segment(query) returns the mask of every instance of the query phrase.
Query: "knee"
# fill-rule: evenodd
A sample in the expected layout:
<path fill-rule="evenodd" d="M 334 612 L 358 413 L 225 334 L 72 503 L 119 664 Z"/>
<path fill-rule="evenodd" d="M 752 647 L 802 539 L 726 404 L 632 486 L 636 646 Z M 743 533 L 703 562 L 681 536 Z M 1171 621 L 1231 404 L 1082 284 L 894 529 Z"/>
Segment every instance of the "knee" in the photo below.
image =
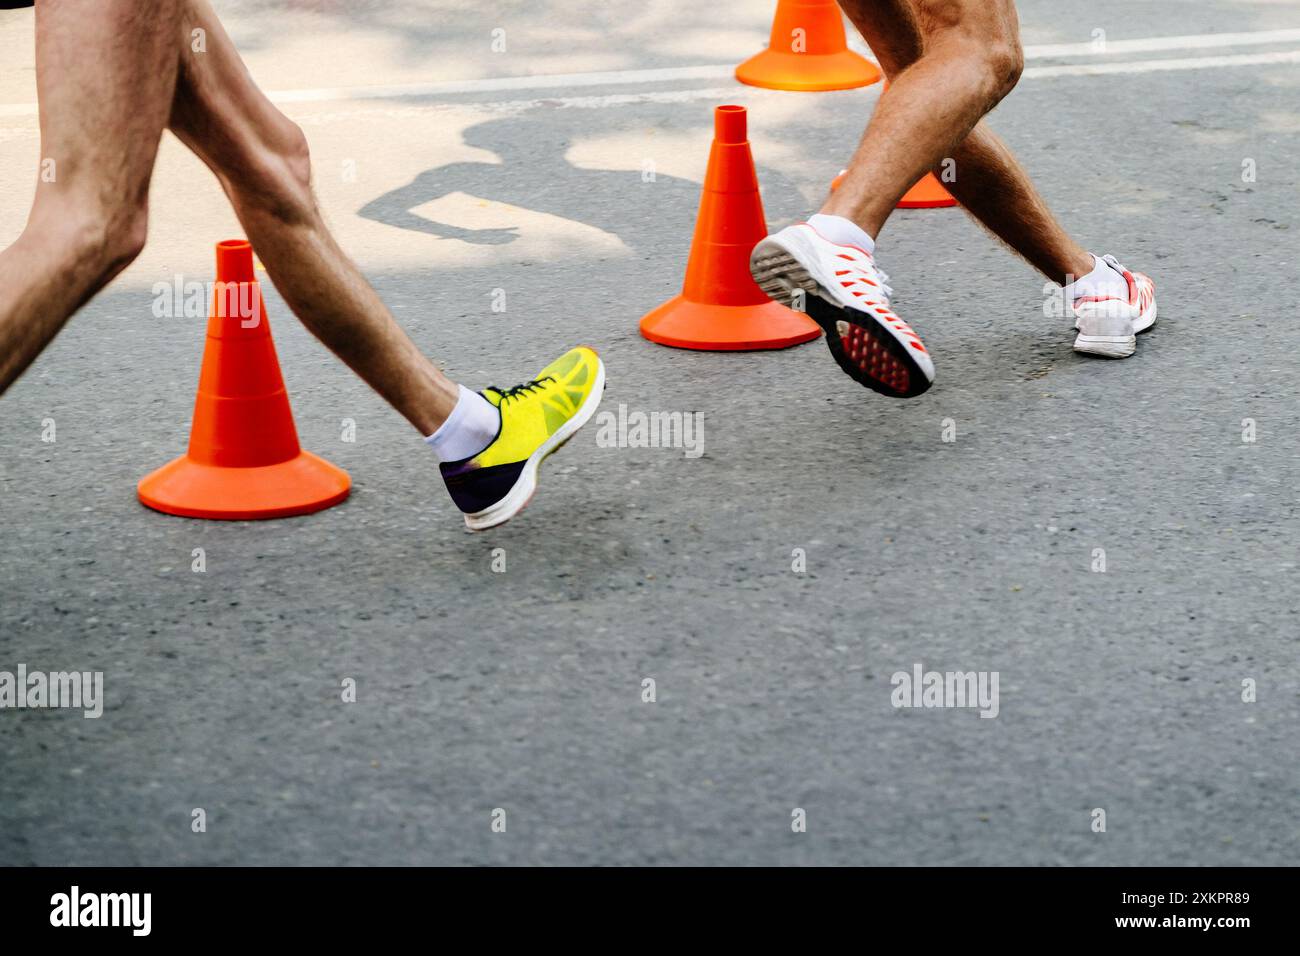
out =
<path fill-rule="evenodd" d="M 142 252 L 146 242 L 148 218 L 146 201 L 128 201 L 91 215 L 82 225 L 82 242 L 90 244 L 90 260 L 99 267 L 101 278 L 107 281 L 130 265 Z"/>
<path fill-rule="evenodd" d="M 297 124 L 286 120 L 285 127 L 279 136 L 276 146 L 279 161 L 283 164 L 287 175 L 296 189 L 307 192 L 311 190 L 311 159 L 309 146 L 305 134 Z"/>
<path fill-rule="evenodd" d="M 146 243 L 148 228 L 147 205 L 143 202 L 128 204 L 115 210 L 108 218 L 107 227 L 104 234 L 103 255 L 106 265 L 116 273 L 131 264 L 142 252 Z"/>
<path fill-rule="evenodd" d="M 971 36 L 956 34 L 935 42 L 926 53 L 942 58 L 950 69 L 964 78 L 963 85 L 975 99 L 979 101 L 984 111 L 990 110 L 1015 88 L 1023 69 L 1023 53 L 1017 38 L 1010 37 Z"/>
<path fill-rule="evenodd" d="M 1011 36 L 999 38 L 987 47 L 984 53 L 984 65 L 995 102 L 1001 100 L 1015 88 L 1023 72 L 1024 66 L 1024 58 L 1023 49 L 1017 37 Z"/>
<path fill-rule="evenodd" d="M 988 0 L 985 6 L 975 11 L 966 5 L 920 0 L 918 9 L 926 56 L 935 56 L 960 73 L 971 88 L 977 89 L 989 109 L 1014 89 L 1023 71 L 1024 59 L 1014 7 L 1005 0 Z"/>
<path fill-rule="evenodd" d="M 65 258 L 69 271 L 82 273 L 95 285 L 106 283 L 132 263 L 144 249 L 147 233 L 147 202 L 125 199 L 107 206 L 91 197 L 66 196 L 55 202 L 38 202 L 29 225 Z"/>

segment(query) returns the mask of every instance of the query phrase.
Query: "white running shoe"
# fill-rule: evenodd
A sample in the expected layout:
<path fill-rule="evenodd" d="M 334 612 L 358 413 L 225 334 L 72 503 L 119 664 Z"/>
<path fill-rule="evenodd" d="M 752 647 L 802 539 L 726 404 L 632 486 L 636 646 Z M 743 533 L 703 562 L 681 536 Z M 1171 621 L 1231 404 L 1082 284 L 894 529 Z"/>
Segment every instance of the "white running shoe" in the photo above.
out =
<path fill-rule="evenodd" d="M 1157 315 L 1154 282 L 1143 273 L 1132 273 L 1124 267 L 1110 254 L 1100 259 L 1125 278 L 1128 289 L 1128 298 L 1093 296 L 1086 296 L 1075 299 L 1071 306 L 1075 316 L 1078 333 L 1074 346 L 1077 352 L 1111 358 L 1127 358 L 1136 352 L 1136 335 L 1149 329 L 1155 324 Z"/>
<path fill-rule="evenodd" d="M 807 223 L 797 223 L 765 238 L 755 246 L 750 259 L 751 274 L 759 286 L 774 300 L 790 307 L 797 307 L 796 297 L 802 289 L 804 311 L 823 328 L 830 351 L 841 368 L 858 383 L 891 397 L 910 398 L 927 391 L 934 379 L 934 365 L 919 336 L 890 309 L 888 297 L 892 293 L 884 273 L 875 266 L 872 256 L 859 247 L 832 243 Z"/>

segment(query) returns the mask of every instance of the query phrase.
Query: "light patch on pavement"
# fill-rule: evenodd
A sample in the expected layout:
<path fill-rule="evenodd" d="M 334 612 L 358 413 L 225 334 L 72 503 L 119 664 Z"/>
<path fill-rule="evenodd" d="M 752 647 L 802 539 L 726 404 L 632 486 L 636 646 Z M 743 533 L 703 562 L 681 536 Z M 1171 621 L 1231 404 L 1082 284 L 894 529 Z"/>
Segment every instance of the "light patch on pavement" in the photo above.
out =
<path fill-rule="evenodd" d="M 576 168 L 591 170 L 621 170 L 631 172 L 644 172 L 648 167 L 657 176 L 670 176 L 701 181 L 704 173 L 712 130 L 696 123 L 693 129 L 651 129 L 613 132 L 594 136 L 583 136 L 576 139 L 565 154 L 565 160 Z"/>
<path fill-rule="evenodd" d="M 1150 216 L 1158 215 L 1161 209 L 1167 209 L 1169 203 L 1177 198 L 1171 191 L 1149 183 L 1135 183 L 1124 178 L 1104 177 L 1097 181 L 1098 190 L 1097 195 L 1105 196 L 1105 207 L 1110 212 L 1125 215 Z"/>
<path fill-rule="evenodd" d="M 677 57 L 716 58 L 729 52 L 735 57 L 737 63 L 762 49 L 768 37 L 758 37 L 751 31 L 724 29 L 683 29 L 676 25 L 646 45 L 646 49 L 652 53 Z"/>
<path fill-rule="evenodd" d="M 1293 133 L 1300 132 L 1300 113 L 1285 111 L 1261 111 L 1257 116 L 1257 122 L 1260 129 L 1267 132 L 1286 133 Z"/>
<path fill-rule="evenodd" d="M 1195 122 L 1177 121 L 1173 124 L 1183 131 L 1194 144 L 1205 146 L 1225 146 L 1253 139 L 1253 134 L 1240 130 L 1202 126 Z"/>
<path fill-rule="evenodd" d="M 501 267 L 528 261 L 546 261 L 569 258 L 606 258 L 628 256 L 632 253 L 618 237 L 591 226 L 560 217 L 460 193 L 452 193 L 413 208 L 413 213 L 451 226 L 469 230 L 515 229 L 518 237 L 512 242 L 496 245 L 477 245 L 453 239 L 443 239 L 366 221 L 352 225 L 349 233 L 359 236 L 367 230 L 381 229 L 397 235 L 400 241 L 388 247 L 401 246 L 394 267 L 406 265 L 447 268 Z"/>

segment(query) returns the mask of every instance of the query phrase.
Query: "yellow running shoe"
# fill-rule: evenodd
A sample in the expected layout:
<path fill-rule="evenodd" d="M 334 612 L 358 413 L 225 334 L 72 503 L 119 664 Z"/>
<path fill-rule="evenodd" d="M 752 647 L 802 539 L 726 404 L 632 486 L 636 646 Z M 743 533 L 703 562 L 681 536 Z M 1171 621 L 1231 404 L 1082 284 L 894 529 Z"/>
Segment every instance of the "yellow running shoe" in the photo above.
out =
<path fill-rule="evenodd" d="M 481 394 L 500 411 L 501 423 L 496 439 L 481 452 L 462 461 L 441 463 L 440 468 L 452 499 L 465 515 L 465 523 L 470 530 L 483 530 L 503 523 L 525 508 L 535 491 L 540 462 L 566 442 L 594 414 L 601 400 L 605 382 L 605 367 L 593 349 L 578 346 L 544 368 L 534 380 L 509 388 L 488 387 Z"/>

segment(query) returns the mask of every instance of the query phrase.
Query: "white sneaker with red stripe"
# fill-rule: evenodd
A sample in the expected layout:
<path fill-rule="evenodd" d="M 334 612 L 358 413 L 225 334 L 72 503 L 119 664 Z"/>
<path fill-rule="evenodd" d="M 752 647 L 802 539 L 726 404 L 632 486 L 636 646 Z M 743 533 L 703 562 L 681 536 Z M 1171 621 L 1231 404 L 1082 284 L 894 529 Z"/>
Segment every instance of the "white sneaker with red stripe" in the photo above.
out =
<path fill-rule="evenodd" d="M 760 287 L 774 300 L 794 308 L 800 307 L 825 330 L 827 343 L 839 366 L 857 382 L 890 397 L 908 398 L 924 393 L 934 381 L 934 365 L 919 336 L 890 309 L 887 276 L 875 266 L 872 256 L 859 247 L 832 243 L 807 223 L 797 223 L 765 238 L 755 246 L 750 259 L 751 274 Z"/>
<path fill-rule="evenodd" d="M 1157 311 L 1154 282 L 1143 273 L 1131 273 L 1110 254 L 1099 259 L 1123 276 L 1127 285 L 1127 297 L 1086 295 L 1075 299 L 1071 304 L 1078 332 L 1074 347 L 1077 352 L 1111 358 L 1127 358 L 1136 352 L 1136 335 L 1151 328 L 1156 322 Z"/>

